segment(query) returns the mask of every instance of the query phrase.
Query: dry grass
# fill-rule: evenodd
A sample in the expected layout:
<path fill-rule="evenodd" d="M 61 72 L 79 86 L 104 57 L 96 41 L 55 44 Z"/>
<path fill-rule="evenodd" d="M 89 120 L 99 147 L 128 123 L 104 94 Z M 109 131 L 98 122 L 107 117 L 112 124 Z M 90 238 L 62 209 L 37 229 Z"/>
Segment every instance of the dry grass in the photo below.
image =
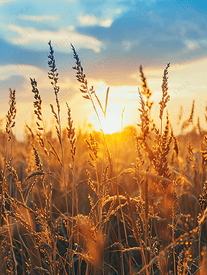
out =
<path fill-rule="evenodd" d="M 159 114 L 160 126 L 155 125 L 150 113 L 153 104 L 150 100 L 153 92 L 149 89 L 142 65 L 139 69 L 143 87 L 138 91 L 140 99 L 140 120 L 136 127 L 126 127 L 119 133 L 105 135 L 103 131 L 99 132 L 85 133 L 74 128 L 71 109 L 67 103 L 68 126 L 62 130 L 61 121 L 61 109 L 58 97 L 60 90 L 53 48 L 49 41 L 49 78 L 53 87 L 57 106 L 51 105 L 51 110 L 55 118 L 55 135 L 45 130 L 41 96 L 35 79 L 30 78 L 34 100 L 34 112 L 36 119 L 36 127 L 26 127 L 24 142 L 19 142 L 11 132 L 15 124 L 16 108 L 15 90 L 10 90 L 9 110 L 6 116 L 6 129 L 1 129 L 0 162 L 1 169 L 0 184 L 0 246 L 0 274 L 128 274 L 132 275 L 139 274 L 179 274 L 207 274 L 206 259 L 207 233 L 207 181 L 206 177 L 207 161 L 207 136 L 199 121 L 193 130 L 185 135 L 175 136 L 170 121 L 170 115 L 166 110 L 169 99 L 168 88 L 168 63 L 164 70 Z M 93 87 L 89 88 L 87 79 L 75 48 L 71 45 L 76 64 L 76 78 L 81 84 L 80 90 L 84 98 L 90 101 L 102 129 L 101 121 L 98 114 L 96 104 L 106 117 L 109 92 L 107 88 L 105 104 L 101 103 Z M 194 106 L 193 102 L 190 118 L 181 124 L 181 131 L 193 124 Z M 166 117 L 166 122 L 163 126 L 163 117 Z M 180 111 L 179 122 L 183 119 Z"/>

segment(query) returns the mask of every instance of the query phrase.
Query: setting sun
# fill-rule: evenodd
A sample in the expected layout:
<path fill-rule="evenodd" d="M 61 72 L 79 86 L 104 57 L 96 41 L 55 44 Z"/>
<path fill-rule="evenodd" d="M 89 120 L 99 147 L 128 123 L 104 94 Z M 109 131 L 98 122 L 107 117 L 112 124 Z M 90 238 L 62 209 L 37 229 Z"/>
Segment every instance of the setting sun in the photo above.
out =
<path fill-rule="evenodd" d="M 129 123 L 130 117 L 126 117 L 124 112 L 123 116 L 123 120 L 122 121 L 122 116 L 124 105 L 122 102 L 110 102 L 109 104 L 108 102 L 108 107 L 106 113 L 106 117 L 105 117 L 100 113 L 99 115 L 102 127 L 103 130 L 105 134 L 113 134 L 113 133 L 121 131 L 124 126 L 126 126 L 126 122 Z M 100 129 L 100 124 L 96 116 L 93 115 L 95 114 L 91 114 L 91 116 L 89 119 L 91 122 L 95 130 L 99 131 Z"/>

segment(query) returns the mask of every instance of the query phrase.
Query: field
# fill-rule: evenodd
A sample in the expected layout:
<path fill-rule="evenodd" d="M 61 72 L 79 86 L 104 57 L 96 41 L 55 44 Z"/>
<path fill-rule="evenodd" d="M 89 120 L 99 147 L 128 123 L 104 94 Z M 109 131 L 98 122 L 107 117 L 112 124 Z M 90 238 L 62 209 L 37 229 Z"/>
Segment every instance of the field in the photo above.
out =
<path fill-rule="evenodd" d="M 81 129 L 74 129 L 72 111 L 67 103 L 68 126 L 64 129 L 61 124 L 61 108 L 58 96 L 61 91 L 58 85 L 58 71 L 56 67 L 53 47 L 49 41 L 49 78 L 54 91 L 56 106 L 51 105 L 51 111 L 55 120 L 54 128 L 50 131 L 45 131 L 45 123 L 42 112 L 42 101 L 37 80 L 31 78 L 31 91 L 34 96 L 35 127 L 26 126 L 23 142 L 17 140 L 12 131 L 15 126 L 16 109 L 16 91 L 10 89 L 9 111 L 6 115 L 6 127 L 1 129 L 0 160 L 1 173 L 0 184 L 0 274 L 111 274 L 148 275 L 153 274 L 202 275 L 207 274 L 207 182 L 206 178 L 207 160 L 207 135 L 198 122 L 194 126 L 194 101 L 188 120 L 182 121 L 181 113 L 178 121 L 181 131 L 179 135 L 174 135 L 166 105 L 170 99 L 168 92 L 168 71 L 171 64 L 167 64 L 163 71 L 162 94 L 158 108 L 160 125 L 156 126 L 150 112 L 153 105 L 151 100 L 152 92 L 148 86 L 144 71 L 140 65 L 140 74 L 142 85 L 138 91 L 140 100 L 139 109 L 140 119 L 137 123 L 137 127 L 129 126 L 114 134 L 106 134 L 102 131 L 85 132 Z M 109 88 L 106 92 L 106 99 L 104 107 L 93 88 L 88 86 L 87 79 L 75 48 L 71 44 L 75 62 L 74 70 L 80 86 L 80 95 L 90 102 L 102 129 L 101 121 L 97 109 L 97 105 L 106 116 Z"/>

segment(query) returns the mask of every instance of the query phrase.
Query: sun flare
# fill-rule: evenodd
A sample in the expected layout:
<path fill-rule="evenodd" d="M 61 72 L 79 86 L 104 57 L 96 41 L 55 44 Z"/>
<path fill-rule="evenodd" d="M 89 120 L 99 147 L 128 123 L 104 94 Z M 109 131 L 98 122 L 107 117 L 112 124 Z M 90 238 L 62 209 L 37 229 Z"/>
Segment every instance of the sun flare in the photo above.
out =
<path fill-rule="evenodd" d="M 111 115 L 107 117 L 102 119 L 102 124 L 103 130 L 105 134 L 112 134 L 116 132 L 121 131 L 121 115 L 116 114 L 112 114 L 114 115 Z"/>
<path fill-rule="evenodd" d="M 95 114 L 91 115 L 91 116 L 90 120 L 94 127 L 94 129 L 99 131 L 101 127 L 102 125 L 102 128 L 105 134 L 113 134 L 113 133 L 121 131 L 123 127 L 124 127 L 128 124 L 130 119 L 128 114 L 122 111 L 124 110 L 125 111 L 126 104 L 122 102 L 110 102 L 108 105 L 106 113 L 106 117 L 103 116 L 103 114 L 99 113 L 100 120 L 101 122 L 101 126 Z"/>

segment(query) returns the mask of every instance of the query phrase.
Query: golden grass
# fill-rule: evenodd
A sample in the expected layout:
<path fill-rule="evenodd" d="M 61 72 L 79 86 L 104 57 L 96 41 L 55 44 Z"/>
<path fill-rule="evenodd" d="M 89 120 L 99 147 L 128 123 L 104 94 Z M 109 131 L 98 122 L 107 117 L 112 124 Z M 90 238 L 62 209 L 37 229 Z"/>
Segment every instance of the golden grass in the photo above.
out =
<path fill-rule="evenodd" d="M 164 70 L 159 114 L 160 128 L 155 125 L 150 113 L 153 104 L 150 100 L 152 92 L 149 88 L 141 65 L 140 70 L 142 86 L 138 91 L 140 100 L 140 120 L 137 128 L 129 126 L 112 135 L 104 135 L 96 105 L 97 103 L 106 117 L 109 92 L 107 88 L 105 104 L 101 103 L 93 87 L 89 88 L 87 79 L 75 48 L 71 45 L 76 64 L 76 78 L 81 84 L 80 91 L 85 99 L 90 101 L 100 124 L 101 132 L 84 133 L 73 126 L 72 111 L 67 102 L 68 126 L 62 130 L 61 119 L 61 110 L 58 96 L 61 91 L 58 85 L 58 75 L 52 45 L 49 41 L 50 50 L 48 63 L 50 70 L 48 75 L 54 90 L 56 106 L 51 105 L 51 110 L 55 118 L 55 137 L 53 131 L 46 132 L 42 110 L 42 99 L 35 79 L 30 78 L 34 100 L 34 112 L 36 119 L 36 127 L 26 127 L 24 142 L 19 142 L 11 132 L 15 124 L 16 104 L 15 90 L 10 90 L 9 110 L 6 116 L 6 129 L 1 129 L 0 160 L 1 171 L 0 182 L 0 243 L 1 247 L 0 258 L 0 274 L 131 274 L 164 274 L 207 274 L 206 263 L 207 229 L 207 182 L 206 178 L 207 152 L 207 135 L 198 122 L 193 130 L 185 135 L 175 136 L 170 121 L 170 115 L 166 110 L 170 97 L 168 93 L 168 63 Z M 189 119 L 182 123 L 181 131 L 193 123 L 194 101 Z M 167 123 L 162 124 L 164 115 Z M 183 120 L 180 112 L 179 123 Z"/>

